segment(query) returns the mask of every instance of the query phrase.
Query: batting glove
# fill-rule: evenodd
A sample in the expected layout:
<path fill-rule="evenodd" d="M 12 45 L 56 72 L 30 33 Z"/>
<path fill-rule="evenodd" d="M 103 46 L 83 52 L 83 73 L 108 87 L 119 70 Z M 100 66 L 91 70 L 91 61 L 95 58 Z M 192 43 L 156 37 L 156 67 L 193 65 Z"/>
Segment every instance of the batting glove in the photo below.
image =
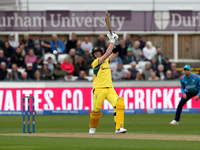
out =
<path fill-rule="evenodd" d="M 118 39 L 119 38 L 117 34 L 116 33 L 112 33 L 112 36 L 109 32 L 107 35 L 108 39 L 109 37 L 109 42 L 111 43 L 115 43 Z"/>
<path fill-rule="evenodd" d="M 119 37 L 114 31 L 112 36 L 114 37 L 115 43 L 118 39 Z"/>
<path fill-rule="evenodd" d="M 111 36 L 110 31 L 107 35 L 107 36 L 109 40 L 112 39 L 112 34 Z"/>
<path fill-rule="evenodd" d="M 118 53 L 119 51 L 118 47 L 115 46 L 113 50 L 111 51 L 114 53 Z"/>

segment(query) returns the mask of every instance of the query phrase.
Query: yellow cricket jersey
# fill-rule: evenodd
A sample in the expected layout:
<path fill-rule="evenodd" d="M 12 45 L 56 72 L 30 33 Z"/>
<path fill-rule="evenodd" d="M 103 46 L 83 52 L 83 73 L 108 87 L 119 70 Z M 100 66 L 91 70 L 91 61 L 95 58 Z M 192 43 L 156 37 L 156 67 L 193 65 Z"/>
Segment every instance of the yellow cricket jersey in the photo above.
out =
<path fill-rule="evenodd" d="M 109 58 L 106 59 L 102 64 L 98 64 L 98 62 L 99 58 L 98 58 L 94 60 L 91 65 L 93 69 L 94 76 L 93 83 L 93 88 L 104 87 L 113 87 L 111 72 L 109 64 Z"/>

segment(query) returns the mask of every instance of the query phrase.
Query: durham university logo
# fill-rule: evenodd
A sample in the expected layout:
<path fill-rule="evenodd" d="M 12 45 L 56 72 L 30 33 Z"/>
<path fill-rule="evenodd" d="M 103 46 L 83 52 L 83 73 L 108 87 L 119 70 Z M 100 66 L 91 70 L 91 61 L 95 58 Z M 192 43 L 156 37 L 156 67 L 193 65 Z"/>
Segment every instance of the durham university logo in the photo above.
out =
<path fill-rule="evenodd" d="M 156 25 L 159 30 L 165 30 L 169 24 L 170 20 L 170 13 L 168 12 L 155 12 L 154 15 L 154 20 Z"/>

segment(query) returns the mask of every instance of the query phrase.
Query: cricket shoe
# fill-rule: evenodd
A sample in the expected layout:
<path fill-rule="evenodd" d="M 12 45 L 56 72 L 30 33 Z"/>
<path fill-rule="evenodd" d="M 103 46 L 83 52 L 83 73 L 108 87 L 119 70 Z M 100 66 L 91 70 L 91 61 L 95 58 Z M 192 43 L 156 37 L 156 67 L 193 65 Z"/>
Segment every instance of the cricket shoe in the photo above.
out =
<path fill-rule="evenodd" d="M 168 124 L 173 125 L 178 125 L 180 123 L 178 122 L 179 121 L 173 120 Z"/>
<path fill-rule="evenodd" d="M 93 127 L 89 129 L 89 134 L 94 134 L 96 130 L 96 129 L 97 128 Z"/>
<path fill-rule="evenodd" d="M 116 128 L 115 132 L 116 134 L 125 133 L 127 132 L 127 130 L 123 128 L 119 128 L 118 131 Z"/>

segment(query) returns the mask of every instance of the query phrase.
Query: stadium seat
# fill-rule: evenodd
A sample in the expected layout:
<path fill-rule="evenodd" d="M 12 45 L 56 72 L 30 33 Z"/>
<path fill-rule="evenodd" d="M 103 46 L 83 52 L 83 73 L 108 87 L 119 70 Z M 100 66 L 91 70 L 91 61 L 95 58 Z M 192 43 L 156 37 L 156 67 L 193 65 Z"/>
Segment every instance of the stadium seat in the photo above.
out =
<path fill-rule="evenodd" d="M 177 71 L 182 71 L 184 69 L 182 68 L 176 68 Z"/>
<path fill-rule="evenodd" d="M 87 76 L 85 78 L 89 80 L 87 81 L 93 81 L 93 76 Z"/>
<path fill-rule="evenodd" d="M 137 70 L 141 68 L 140 67 L 137 63 L 136 68 Z"/>
<path fill-rule="evenodd" d="M 196 71 L 200 71 L 200 68 L 195 68 Z"/>
<path fill-rule="evenodd" d="M 12 71 L 13 70 L 8 68 L 7 70 L 9 73 L 12 72 Z"/>
<path fill-rule="evenodd" d="M 19 72 L 22 73 L 26 70 L 24 69 L 18 69 Z"/>
<path fill-rule="evenodd" d="M 48 53 L 44 55 L 44 61 L 47 61 L 48 58 L 51 57 L 53 62 L 56 62 L 56 58 L 54 54 L 52 54 Z"/>
<path fill-rule="evenodd" d="M 199 72 L 197 71 L 191 71 L 192 73 L 199 74 Z"/>
<path fill-rule="evenodd" d="M 58 57 L 58 61 L 62 63 L 64 60 L 64 58 L 68 56 L 68 54 L 59 54 Z"/>
<path fill-rule="evenodd" d="M 89 73 L 88 74 L 89 76 L 93 76 L 93 69 L 89 69 Z"/>
<path fill-rule="evenodd" d="M 128 70 L 128 69 L 132 68 L 130 64 L 126 64 L 124 65 L 123 66 L 123 67 L 126 73 Z"/>
<path fill-rule="evenodd" d="M 42 65 L 37 65 L 37 69 L 41 69 L 42 67 Z"/>
<path fill-rule="evenodd" d="M 139 68 L 144 70 L 145 68 L 146 61 L 140 61 L 139 63 L 138 61 Z"/>
<path fill-rule="evenodd" d="M 143 69 L 136 69 L 141 73 L 143 73 Z"/>

